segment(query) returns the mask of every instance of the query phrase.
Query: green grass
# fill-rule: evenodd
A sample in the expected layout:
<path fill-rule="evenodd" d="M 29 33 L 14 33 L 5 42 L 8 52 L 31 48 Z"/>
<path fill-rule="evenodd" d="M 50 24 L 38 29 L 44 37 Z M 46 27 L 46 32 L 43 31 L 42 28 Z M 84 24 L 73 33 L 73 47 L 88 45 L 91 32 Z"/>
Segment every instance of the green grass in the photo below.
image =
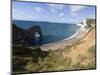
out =
<path fill-rule="evenodd" d="M 49 51 L 49 52 L 48 56 L 43 59 L 42 58 L 38 58 L 38 62 L 36 63 L 31 62 L 31 61 L 27 63 L 26 68 L 28 71 L 33 72 L 38 72 L 51 71 L 56 71 L 67 70 L 71 63 L 71 59 L 69 58 L 64 59 L 63 55 L 62 54 L 63 52 L 67 52 L 68 51 L 70 47 L 66 48 L 68 47 L 65 48 L 61 50 L 53 51 Z"/>
<path fill-rule="evenodd" d="M 39 49 L 32 50 L 32 55 L 28 56 L 27 55 L 26 56 L 27 52 L 26 50 L 26 55 L 25 53 L 21 56 L 17 55 L 12 57 L 16 57 L 12 60 L 14 61 L 13 66 L 14 64 L 14 72 L 18 73 L 27 72 L 43 72 L 52 71 L 56 71 L 71 70 L 82 69 L 86 69 L 95 68 L 95 61 L 92 61 L 91 64 L 87 64 L 89 65 L 85 67 L 80 65 L 80 61 L 81 63 L 83 59 L 84 60 L 86 57 L 85 57 L 81 55 L 79 55 L 79 62 L 78 62 L 74 65 L 72 67 L 71 63 L 72 59 L 68 57 L 69 58 L 64 58 L 63 53 L 66 53 L 70 50 L 71 46 L 66 46 L 65 48 L 57 50 L 54 51 L 50 50 L 47 52 L 42 51 Z M 90 52 L 93 54 L 95 54 L 95 46 L 94 46 L 90 48 L 89 51 Z M 24 49 L 25 48 L 13 48 L 14 50 L 21 51 L 19 50 L 22 49 L 21 50 Z M 27 48 L 28 51 L 29 49 Z"/>
<path fill-rule="evenodd" d="M 48 52 L 41 51 L 41 49 L 40 48 L 30 49 L 23 46 L 14 46 L 13 49 L 12 54 L 13 52 L 13 59 L 12 57 L 13 62 L 12 60 L 13 64 L 13 67 L 12 65 L 13 69 L 13 72 L 19 72 L 17 73 L 25 71 L 27 72 L 27 69 L 24 67 L 26 66 L 28 62 L 37 63 L 38 61 L 39 56 L 41 59 L 42 59 L 47 56 Z"/>

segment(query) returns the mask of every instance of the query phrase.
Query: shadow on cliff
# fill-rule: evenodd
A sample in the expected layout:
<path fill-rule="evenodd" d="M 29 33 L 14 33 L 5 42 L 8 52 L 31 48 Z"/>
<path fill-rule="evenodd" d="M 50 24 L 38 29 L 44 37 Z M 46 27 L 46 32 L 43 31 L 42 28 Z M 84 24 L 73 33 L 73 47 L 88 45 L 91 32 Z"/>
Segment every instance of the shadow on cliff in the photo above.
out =
<path fill-rule="evenodd" d="M 13 23 L 12 30 L 12 37 L 13 45 L 19 44 L 27 46 L 25 45 L 29 46 L 30 45 L 38 45 L 37 42 L 39 43 L 41 41 L 42 41 L 43 36 L 42 31 L 40 27 L 41 26 L 36 25 L 31 27 L 32 28 L 26 29 L 21 28 L 14 24 Z M 35 33 L 38 33 L 39 36 L 37 37 Z M 38 37 L 38 41 L 37 40 Z"/>

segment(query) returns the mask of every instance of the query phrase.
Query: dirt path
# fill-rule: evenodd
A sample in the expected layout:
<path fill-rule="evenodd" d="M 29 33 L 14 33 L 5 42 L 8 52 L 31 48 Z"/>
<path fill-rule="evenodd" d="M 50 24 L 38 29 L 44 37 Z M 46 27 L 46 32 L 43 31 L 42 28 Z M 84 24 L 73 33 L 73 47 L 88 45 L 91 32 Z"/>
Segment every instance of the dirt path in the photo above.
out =
<path fill-rule="evenodd" d="M 93 61 L 95 61 L 95 57 L 92 55 L 94 54 L 92 54 L 88 51 L 90 47 L 91 48 L 93 46 L 95 46 L 95 28 L 91 30 L 84 39 L 83 39 L 78 43 L 74 45 L 68 53 L 67 52 L 65 57 L 67 57 L 71 58 L 71 65 L 75 65 L 75 64 L 79 63 L 84 66 L 86 66 L 92 62 Z"/>

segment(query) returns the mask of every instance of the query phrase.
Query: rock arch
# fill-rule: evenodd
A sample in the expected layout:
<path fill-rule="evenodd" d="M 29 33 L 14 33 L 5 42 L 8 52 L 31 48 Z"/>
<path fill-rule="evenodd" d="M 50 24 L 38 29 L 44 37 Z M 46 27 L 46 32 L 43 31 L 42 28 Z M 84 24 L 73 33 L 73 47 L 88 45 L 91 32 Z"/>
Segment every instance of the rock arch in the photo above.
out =
<path fill-rule="evenodd" d="M 43 36 L 42 31 L 40 27 L 41 26 L 35 26 L 31 27 L 29 30 L 28 28 L 28 33 L 31 33 L 29 34 L 33 36 L 33 34 L 35 38 L 35 34 L 36 32 L 39 33 L 41 39 Z"/>
<path fill-rule="evenodd" d="M 40 36 L 39 39 L 42 40 L 43 34 L 42 35 L 42 31 L 40 27 L 41 26 L 34 26 L 26 30 L 16 26 L 17 25 L 13 24 L 13 43 L 16 44 L 24 44 L 24 45 L 28 44 L 26 45 L 35 44 L 35 39 L 36 41 L 35 36 L 36 31 Z"/>

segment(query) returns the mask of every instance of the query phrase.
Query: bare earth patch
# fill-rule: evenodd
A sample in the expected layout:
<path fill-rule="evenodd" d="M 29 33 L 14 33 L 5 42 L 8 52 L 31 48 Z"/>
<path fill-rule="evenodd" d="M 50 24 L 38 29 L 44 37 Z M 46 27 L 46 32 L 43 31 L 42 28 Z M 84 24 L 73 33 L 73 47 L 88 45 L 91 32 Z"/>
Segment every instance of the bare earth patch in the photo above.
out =
<path fill-rule="evenodd" d="M 69 52 L 68 51 L 64 57 L 66 57 L 67 59 L 67 57 L 71 58 L 72 62 L 71 60 L 71 66 L 75 66 L 76 64 L 79 65 L 80 69 L 82 66 L 83 68 L 87 67 L 90 68 L 87 66 L 91 65 L 91 67 L 93 63 L 95 66 L 95 56 L 88 50 L 92 47 L 95 46 L 95 28 L 93 29 L 86 35 L 84 39 L 80 40 L 79 42 L 74 45 L 73 46 Z M 80 42 L 82 43 L 79 43 Z"/>

